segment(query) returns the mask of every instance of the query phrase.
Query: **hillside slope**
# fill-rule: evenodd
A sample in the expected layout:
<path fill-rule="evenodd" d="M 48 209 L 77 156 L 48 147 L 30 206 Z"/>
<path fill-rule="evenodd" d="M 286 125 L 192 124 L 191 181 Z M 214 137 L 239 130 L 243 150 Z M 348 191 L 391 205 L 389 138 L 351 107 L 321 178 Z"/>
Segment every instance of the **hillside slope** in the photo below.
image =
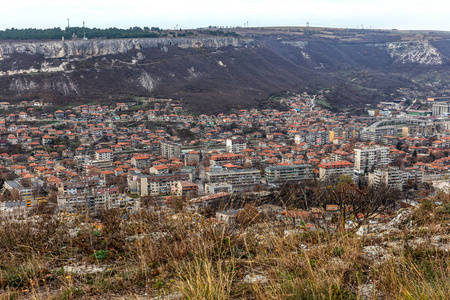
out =
<path fill-rule="evenodd" d="M 387 98 L 399 88 L 416 86 L 411 80 L 414 76 L 444 69 L 449 65 L 450 41 L 443 36 L 408 39 L 392 33 L 364 34 L 343 32 L 293 33 L 268 32 L 262 30 L 255 32 L 241 32 L 241 38 L 222 37 L 168 38 L 41 42 L 20 42 L 0 43 L 0 98 L 10 101 L 39 98 L 61 104 L 71 102 L 85 102 L 120 101 L 139 96 L 150 96 L 182 99 L 189 108 L 204 112 L 218 112 L 232 108 L 252 106 L 273 93 L 285 90 L 314 92 L 323 88 L 332 89 L 328 100 L 337 106 L 377 102 Z"/>

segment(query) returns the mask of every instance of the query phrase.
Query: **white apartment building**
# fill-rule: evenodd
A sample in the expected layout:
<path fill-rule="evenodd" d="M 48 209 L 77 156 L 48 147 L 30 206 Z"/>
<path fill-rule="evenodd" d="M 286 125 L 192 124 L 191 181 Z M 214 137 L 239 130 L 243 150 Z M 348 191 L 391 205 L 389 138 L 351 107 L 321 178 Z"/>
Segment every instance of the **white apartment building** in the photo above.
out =
<path fill-rule="evenodd" d="M 160 152 L 161 156 L 168 158 L 181 158 L 182 154 L 182 148 L 181 144 L 175 143 L 168 141 L 162 141 L 160 144 Z"/>
<path fill-rule="evenodd" d="M 369 171 L 370 168 L 375 167 L 379 167 L 388 165 L 390 161 L 389 156 L 389 147 L 384 147 L 377 146 L 375 147 L 370 147 L 359 149 L 354 149 L 355 157 L 354 163 L 355 165 L 355 172 L 361 174 Z"/>
<path fill-rule="evenodd" d="M 326 179 L 330 177 L 331 176 L 336 176 L 336 178 L 342 176 L 352 176 L 354 172 L 354 165 L 351 163 L 347 161 L 335 161 L 331 162 L 325 162 L 321 163 L 318 165 L 319 169 L 319 178 L 322 179 Z"/>
<path fill-rule="evenodd" d="M 227 139 L 226 142 L 226 152 L 233 153 L 239 153 L 243 150 L 247 148 L 247 141 L 244 139 Z"/>
<path fill-rule="evenodd" d="M 109 149 L 102 149 L 100 150 L 96 150 L 95 153 L 95 160 L 100 161 L 112 161 L 113 157 L 113 151 Z"/>
<path fill-rule="evenodd" d="M 450 115 L 450 101 L 444 101 L 440 102 L 434 102 L 432 108 L 432 115 L 435 116 L 446 115 Z"/>
<path fill-rule="evenodd" d="M 109 188 L 105 188 L 95 189 L 94 192 L 94 202 L 95 210 L 97 211 L 101 209 L 108 209 L 117 207 L 121 207 L 119 206 L 124 203 L 123 195 L 120 193 L 118 188 L 116 187 L 111 187 Z"/>
<path fill-rule="evenodd" d="M 220 193 L 221 192 L 232 193 L 232 185 L 227 183 L 206 183 L 205 186 L 205 194 L 209 195 L 214 194 Z"/>
<path fill-rule="evenodd" d="M 404 183 L 404 174 L 399 168 L 391 167 L 387 167 L 389 168 L 377 169 L 372 173 L 369 174 L 369 185 L 378 184 L 386 184 L 390 188 L 397 189 L 401 190 Z"/>
<path fill-rule="evenodd" d="M 311 179 L 313 178 L 313 167 L 309 164 L 293 164 L 289 165 L 285 165 L 273 166 L 265 168 L 265 173 L 267 182 L 272 183 L 276 182 L 297 181 L 301 181 Z"/>
<path fill-rule="evenodd" d="M 189 181 L 189 174 L 166 174 L 149 176 L 130 172 L 127 179 L 129 188 L 132 194 L 137 194 L 141 196 L 154 195 L 170 194 L 172 189 L 178 185 L 180 181 Z"/>
<path fill-rule="evenodd" d="M 259 184 L 260 184 L 261 174 L 259 170 L 255 169 L 239 169 L 235 170 L 228 170 L 214 171 L 206 172 L 206 179 L 208 183 L 227 183 L 231 185 L 233 191 L 237 191 L 248 190 Z"/>

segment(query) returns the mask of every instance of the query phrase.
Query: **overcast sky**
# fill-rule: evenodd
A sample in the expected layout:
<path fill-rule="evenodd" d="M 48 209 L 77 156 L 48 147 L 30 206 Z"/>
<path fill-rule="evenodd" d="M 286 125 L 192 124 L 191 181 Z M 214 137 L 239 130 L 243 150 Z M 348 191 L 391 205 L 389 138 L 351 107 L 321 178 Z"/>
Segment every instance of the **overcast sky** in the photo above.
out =
<path fill-rule="evenodd" d="M 250 26 L 305 26 L 308 21 L 311 26 L 380 28 L 385 29 L 419 29 L 450 30 L 450 3 L 446 0 L 425 1 L 411 0 L 318 0 L 229 0 L 225 1 L 205 0 L 167 0 L 163 1 L 147 0 L 78 0 L 74 1 L 54 0 L 21 0 L 2 3 L 0 10 L 0 29 L 11 28 L 39 28 L 66 27 L 68 17 L 72 26 L 82 26 L 82 22 L 86 20 L 86 26 L 103 28 L 110 27 L 127 28 L 133 26 L 159 27 L 164 29 L 183 28 L 196 28 L 210 25 L 221 26 L 242 26 L 248 21 Z"/>

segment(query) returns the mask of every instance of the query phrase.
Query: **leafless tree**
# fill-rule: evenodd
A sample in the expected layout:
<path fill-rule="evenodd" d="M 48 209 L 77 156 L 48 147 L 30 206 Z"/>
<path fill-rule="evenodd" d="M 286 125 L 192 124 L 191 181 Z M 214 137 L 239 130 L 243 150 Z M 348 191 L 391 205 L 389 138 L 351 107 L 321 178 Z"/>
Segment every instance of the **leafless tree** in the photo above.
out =
<path fill-rule="evenodd" d="M 350 178 L 342 178 L 337 182 L 324 182 L 320 185 L 322 202 L 337 205 L 339 208 L 339 214 L 338 227 L 343 230 L 345 226 L 346 221 L 352 219 L 356 224 L 356 228 L 358 228 L 366 223 L 372 217 L 379 213 L 383 213 L 394 207 L 397 200 L 400 199 L 401 194 L 400 191 L 390 188 L 384 184 L 374 185 L 369 186 L 365 185 L 359 186 L 353 182 Z"/>

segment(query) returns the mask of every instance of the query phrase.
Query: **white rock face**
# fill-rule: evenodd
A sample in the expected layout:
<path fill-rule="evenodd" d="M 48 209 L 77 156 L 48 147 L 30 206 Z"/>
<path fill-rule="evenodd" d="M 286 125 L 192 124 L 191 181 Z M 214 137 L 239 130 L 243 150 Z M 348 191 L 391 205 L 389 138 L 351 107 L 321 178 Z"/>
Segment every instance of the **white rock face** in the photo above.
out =
<path fill-rule="evenodd" d="M 43 88 L 47 90 L 55 90 L 65 95 L 68 95 L 74 93 L 79 94 L 79 92 L 78 88 L 72 80 L 68 77 L 67 76 L 63 76 L 60 80 L 54 80 L 50 79 L 45 81 L 43 85 Z M 23 90 L 18 90 L 18 92 L 23 92 Z"/>
<path fill-rule="evenodd" d="M 139 76 L 139 81 L 142 86 L 143 87 L 150 92 L 152 91 L 156 84 L 156 82 L 148 73 L 144 71 L 140 77 Z"/>
<path fill-rule="evenodd" d="M 427 42 L 396 42 L 394 43 L 389 43 L 385 44 L 386 50 L 390 55 L 396 62 L 405 63 L 417 63 L 427 65 L 438 65 L 442 64 L 442 59 L 441 55 L 437 49 Z"/>
<path fill-rule="evenodd" d="M 13 91 L 20 93 L 26 91 L 36 90 L 39 86 L 38 84 L 31 80 L 29 80 L 25 78 L 21 79 L 16 79 L 12 81 L 11 82 L 9 88 Z"/>
<path fill-rule="evenodd" d="M 301 51 L 301 53 L 304 59 L 309 60 L 311 59 L 309 54 L 303 51 Z"/>
<path fill-rule="evenodd" d="M 59 59 L 63 61 L 57 65 L 51 65 L 48 61 L 44 61 L 39 68 L 33 67 L 26 69 L 15 69 L 0 71 L 0 77 L 19 75 L 23 74 L 67 72 L 75 68 L 69 63 L 73 61 L 77 61 L 91 57 L 119 54 L 123 54 L 133 50 L 139 50 L 158 47 L 162 49 L 164 52 L 168 52 L 168 46 L 176 46 L 180 48 L 197 48 L 201 47 L 218 48 L 228 46 L 241 47 L 245 46 L 253 41 L 252 39 L 241 39 L 230 37 L 219 37 L 215 38 L 155 38 L 102 40 L 75 41 L 33 42 L 0 43 L 0 61 L 7 59 L 14 53 L 36 55 L 42 55 L 48 60 Z M 16 82 L 11 84 L 10 89 L 19 92 L 36 89 L 39 86 L 34 86 L 32 82 Z M 157 81 L 145 73 L 139 79 L 140 84 L 147 90 L 152 91 Z M 77 87 L 72 83 L 59 83 L 58 90 L 67 95 L 71 90 L 78 92 Z M 135 56 L 131 64 L 137 64 L 146 57 L 141 52 L 137 52 L 136 57 Z M 190 72 L 190 77 L 195 78 L 201 74 Z M 49 83 L 46 85 L 55 85 L 55 83 Z M 115 61 L 110 65 L 113 66 Z"/>
<path fill-rule="evenodd" d="M 286 44 L 296 47 L 303 49 L 304 49 L 307 44 L 308 46 L 308 42 L 304 41 L 284 41 L 281 43 Z"/>
<path fill-rule="evenodd" d="M 196 72 L 194 67 L 190 67 L 192 68 L 187 69 L 188 74 L 190 74 L 185 78 L 188 80 L 192 80 L 197 78 L 201 76 L 203 74 L 200 72 Z"/>
<path fill-rule="evenodd" d="M 130 39 L 119 39 L 76 41 L 33 42 L 0 43 L 0 61 L 15 53 L 43 54 L 46 59 L 55 58 L 68 58 L 78 56 L 98 56 L 114 54 L 126 53 L 132 50 L 140 50 L 149 48 L 160 47 L 167 50 L 167 46 L 176 46 L 182 48 L 198 48 L 202 47 L 217 48 L 228 46 L 241 47 L 246 45 L 253 41 L 252 39 L 246 39 L 230 37 L 219 37 L 217 38 L 152 38 Z"/>

